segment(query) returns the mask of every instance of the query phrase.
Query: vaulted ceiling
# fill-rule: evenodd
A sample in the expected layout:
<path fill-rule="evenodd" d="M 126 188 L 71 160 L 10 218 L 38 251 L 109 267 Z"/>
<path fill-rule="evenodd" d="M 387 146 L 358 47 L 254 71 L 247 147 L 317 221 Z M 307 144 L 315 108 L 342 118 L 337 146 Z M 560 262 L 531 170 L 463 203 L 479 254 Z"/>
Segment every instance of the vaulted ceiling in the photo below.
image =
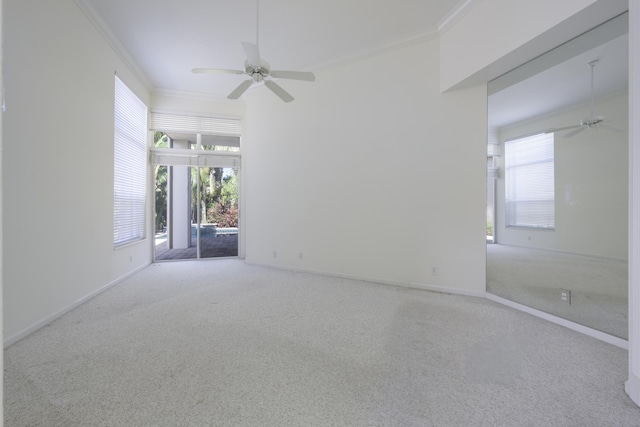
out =
<path fill-rule="evenodd" d="M 439 26 L 443 26 L 470 1 L 466 0 L 350 0 L 316 0 L 308 1 L 284 0 L 224 0 L 76 0 L 79 5 L 114 42 L 121 53 L 129 56 L 154 89 L 201 93 L 224 97 L 242 81 L 242 77 L 234 75 L 193 75 L 190 70 L 195 67 L 243 69 L 245 57 L 241 42 L 256 43 L 257 36 L 262 56 L 273 68 L 311 71 L 392 45 L 437 34 Z"/>
<path fill-rule="evenodd" d="M 247 77 L 229 74 L 192 74 L 192 67 L 243 69 L 246 57 L 240 42 L 259 43 L 261 55 L 274 68 L 317 72 L 327 67 L 377 52 L 389 47 L 437 36 L 477 4 L 478 0 L 307 0 L 74 0 L 146 83 L 150 90 L 197 94 L 223 99 Z M 627 40 L 623 37 L 581 52 L 565 62 L 553 64 L 543 73 L 523 79 L 490 98 L 489 125 L 497 127 L 589 100 L 590 93 L 588 61 L 597 58 L 603 59 L 597 68 L 596 96 L 603 96 L 608 92 L 625 90 L 627 86 Z M 527 99 L 526 103 L 512 101 L 516 99 Z"/>

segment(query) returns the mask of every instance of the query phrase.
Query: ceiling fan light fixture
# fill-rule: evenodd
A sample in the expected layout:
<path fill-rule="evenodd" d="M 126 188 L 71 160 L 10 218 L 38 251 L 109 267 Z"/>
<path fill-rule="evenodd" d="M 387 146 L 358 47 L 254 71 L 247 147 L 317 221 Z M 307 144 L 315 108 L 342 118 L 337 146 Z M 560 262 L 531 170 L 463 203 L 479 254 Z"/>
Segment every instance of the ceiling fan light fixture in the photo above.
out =
<path fill-rule="evenodd" d="M 598 127 L 596 126 L 604 121 L 604 116 L 600 115 L 598 116 L 594 116 L 586 118 L 583 119 L 580 124 L 583 126 L 592 127 Z"/>

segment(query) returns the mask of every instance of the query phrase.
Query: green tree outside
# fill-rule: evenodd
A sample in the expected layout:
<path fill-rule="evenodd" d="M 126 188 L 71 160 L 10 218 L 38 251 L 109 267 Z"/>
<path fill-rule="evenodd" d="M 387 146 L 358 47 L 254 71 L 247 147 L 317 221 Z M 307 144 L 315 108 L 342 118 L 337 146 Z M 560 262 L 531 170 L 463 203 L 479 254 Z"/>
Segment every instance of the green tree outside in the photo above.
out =
<path fill-rule="evenodd" d="M 238 227 L 238 170 L 233 168 L 191 167 L 191 189 L 192 219 L 193 223 L 197 223 L 197 213 L 200 212 L 200 223 L 215 223 L 219 227 Z M 154 170 L 155 184 L 155 201 L 156 205 L 155 220 L 156 231 L 165 231 L 167 223 L 166 214 L 167 210 L 168 180 L 168 166 L 155 166 Z M 158 148 L 168 148 L 170 139 L 162 132 L 154 132 L 154 146 Z M 198 206 L 198 172 L 200 181 L 200 203 Z"/>

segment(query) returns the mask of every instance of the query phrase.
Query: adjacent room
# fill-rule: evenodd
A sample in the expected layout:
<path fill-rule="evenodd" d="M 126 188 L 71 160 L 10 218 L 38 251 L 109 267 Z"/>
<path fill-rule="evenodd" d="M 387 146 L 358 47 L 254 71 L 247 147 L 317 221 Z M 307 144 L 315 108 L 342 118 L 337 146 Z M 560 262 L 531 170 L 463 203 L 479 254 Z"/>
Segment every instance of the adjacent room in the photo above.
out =
<path fill-rule="evenodd" d="M 570 320 L 626 340 L 628 336 L 628 126 L 628 16 L 623 14 L 594 28 L 578 37 L 489 83 L 488 190 L 492 196 L 487 209 L 493 214 L 488 241 L 487 290 L 493 294 Z"/>
<path fill-rule="evenodd" d="M 368 1 L 198 0 L 2 0 L 3 113 L 2 118 L 2 250 L 3 400 L 5 425 L 607 425 L 633 425 L 640 417 L 640 194 L 640 133 L 638 116 L 640 6 L 636 0 L 517 1 L 505 0 Z M 531 196 L 520 174 L 533 164 L 548 185 Z M 528 151 L 517 160 L 518 141 L 543 147 L 534 158 Z"/>

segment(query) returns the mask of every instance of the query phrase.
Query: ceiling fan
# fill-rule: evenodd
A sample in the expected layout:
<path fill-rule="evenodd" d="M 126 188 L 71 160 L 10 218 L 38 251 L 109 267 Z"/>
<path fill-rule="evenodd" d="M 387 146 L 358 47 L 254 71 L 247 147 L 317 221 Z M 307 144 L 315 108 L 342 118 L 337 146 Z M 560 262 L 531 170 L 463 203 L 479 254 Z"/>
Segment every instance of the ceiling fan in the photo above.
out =
<path fill-rule="evenodd" d="M 596 59 L 588 63 L 591 70 L 591 115 L 581 120 L 579 125 L 570 126 L 559 128 L 553 128 L 544 132 L 547 133 L 552 133 L 565 130 L 572 130 L 563 136 L 565 138 L 570 138 L 582 132 L 587 129 L 595 129 L 602 128 L 616 132 L 623 132 L 623 130 L 612 126 L 607 125 L 604 116 L 594 114 L 594 68 L 600 60 Z"/>
<path fill-rule="evenodd" d="M 257 4 L 256 23 L 256 44 L 246 42 L 242 42 L 242 46 L 245 52 L 246 58 L 243 70 L 204 68 L 196 68 L 192 69 L 192 73 L 215 74 L 246 74 L 250 78 L 243 82 L 226 97 L 229 99 L 237 99 L 254 83 L 258 83 L 263 82 L 265 86 L 269 89 L 285 102 L 290 102 L 294 100 L 294 97 L 272 80 L 267 77 L 308 81 L 315 82 L 315 76 L 312 72 L 279 70 L 271 70 L 269 64 L 260 57 L 258 38 L 259 34 L 259 0 L 256 0 Z"/>

